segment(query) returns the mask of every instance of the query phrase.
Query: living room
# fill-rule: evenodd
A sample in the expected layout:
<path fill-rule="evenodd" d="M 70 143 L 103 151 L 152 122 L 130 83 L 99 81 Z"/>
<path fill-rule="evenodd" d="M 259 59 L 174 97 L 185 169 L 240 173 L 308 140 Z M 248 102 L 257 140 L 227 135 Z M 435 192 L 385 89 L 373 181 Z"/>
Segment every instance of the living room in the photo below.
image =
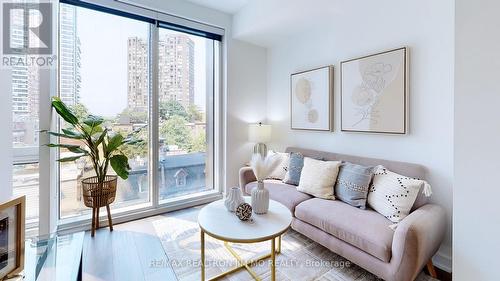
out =
<path fill-rule="evenodd" d="M 81 0 L 31 1 L 3 0 L 2 5 L 0 88 L 3 95 L 0 113 L 6 131 L 0 142 L 0 280 L 455 280 L 497 280 L 495 251 L 500 249 L 500 227 L 485 214 L 499 215 L 495 178 L 500 136 L 495 129 L 500 88 L 496 82 L 499 41 L 495 36 L 500 5 L 494 1 L 290 0 Z"/>

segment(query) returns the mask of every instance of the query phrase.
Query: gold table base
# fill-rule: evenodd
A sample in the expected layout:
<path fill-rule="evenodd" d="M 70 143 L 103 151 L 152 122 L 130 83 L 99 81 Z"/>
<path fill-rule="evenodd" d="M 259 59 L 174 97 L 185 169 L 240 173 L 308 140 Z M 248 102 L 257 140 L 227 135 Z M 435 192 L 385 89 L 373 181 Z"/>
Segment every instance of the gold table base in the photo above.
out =
<path fill-rule="evenodd" d="M 208 279 L 205 279 L 205 234 L 203 230 L 201 232 L 201 281 L 210 281 L 217 280 L 232 273 L 236 272 L 242 269 L 244 269 L 252 276 L 254 280 L 259 281 L 263 280 L 251 269 L 251 265 L 252 266 L 260 261 L 271 258 L 271 280 L 274 281 L 276 280 L 276 255 L 281 252 L 281 235 L 271 238 L 271 251 L 270 253 L 251 260 L 245 261 L 241 258 L 239 254 L 231 247 L 228 241 L 220 240 L 224 241 L 224 246 L 232 255 L 238 262 L 237 266 Z M 276 237 L 278 241 L 278 247 L 276 250 Z"/>

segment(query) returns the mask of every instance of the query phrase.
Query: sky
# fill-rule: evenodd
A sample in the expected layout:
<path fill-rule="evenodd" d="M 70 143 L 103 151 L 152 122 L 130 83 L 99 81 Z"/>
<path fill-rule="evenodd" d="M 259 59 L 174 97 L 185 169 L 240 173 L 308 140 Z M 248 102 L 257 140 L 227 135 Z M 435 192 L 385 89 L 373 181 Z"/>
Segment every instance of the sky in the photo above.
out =
<path fill-rule="evenodd" d="M 108 117 L 113 117 L 124 110 L 127 105 L 127 41 L 129 37 L 138 37 L 147 39 L 149 34 L 149 24 L 144 22 L 82 8 L 77 8 L 77 31 L 81 44 L 81 89 L 80 100 L 89 110 L 93 114 Z M 195 78 L 195 104 L 201 108 L 205 108 L 206 79 L 205 66 L 206 40 L 211 40 L 196 36 L 189 35 L 195 44 Z M 167 33 L 177 33 L 166 29 L 160 29 L 160 35 Z"/>

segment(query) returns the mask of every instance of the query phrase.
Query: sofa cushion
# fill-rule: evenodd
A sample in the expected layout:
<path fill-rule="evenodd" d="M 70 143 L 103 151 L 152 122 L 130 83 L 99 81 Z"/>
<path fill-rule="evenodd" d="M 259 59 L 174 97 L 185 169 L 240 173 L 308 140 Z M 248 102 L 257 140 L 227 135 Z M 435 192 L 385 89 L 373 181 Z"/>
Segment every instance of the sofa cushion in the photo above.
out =
<path fill-rule="evenodd" d="M 373 167 L 367 167 L 360 165 L 349 163 L 343 163 L 340 168 L 338 178 L 335 187 L 335 197 L 352 206 L 362 208 L 360 209 L 365 209 L 369 186 L 371 182 L 373 174 Z"/>
<path fill-rule="evenodd" d="M 301 173 L 304 163 L 304 158 L 302 154 L 298 153 L 290 153 L 288 167 L 288 169 L 283 180 L 284 183 L 294 185 L 299 185 Z"/>
<path fill-rule="evenodd" d="M 283 180 L 285 177 L 286 173 L 288 169 L 289 157 L 289 153 L 285 153 L 270 151 L 269 155 L 272 157 L 275 157 L 279 164 L 276 167 L 270 174 L 267 179 L 272 179 Z"/>
<path fill-rule="evenodd" d="M 328 199 L 335 199 L 334 194 L 334 186 L 337 179 L 338 172 L 341 161 L 325 161 L 313 159 L 314 158 L 304 157 L 304 164 L 301 172 L 299 186 L 298 184 L 297 190 L 314 196 L 319 198 Z"/>
<path fill-rule="evenodd" d="M 391 257 L 391 250 L 394 231 L 389 227 L 392 223 L 383 216 L 376 212 L 370 209 L 364 210 L 352 207 L 344 202 L 314 198 L 303 202 L 296 206 L 295 211 L 295 217 L 316 227 L 330 234 L 335 237 L 360 249 L 385 262 L 389 262 Z"/>
<path fill-rule="evenodd" d="M 367 202 L 369 206 L 393 222 L 398 223 L 408 215 L 417 197 L 420 190 L 427 184 L 425 181 L 404 176 L 390 171 L 382 166 L 377 166 L 374 172 L 373 181 L 368 194 Z"/>
<path fill-rule="evenodd" d="M 265 188 L 268 189 L 270 198 L 271 199 L 279 202 L 286 206 L 293 214 L 296 206 L 300 203 L 313 197 L 307 194 L 297 191 L 295 186 L 284 183 L 278 180 L 264 180 Z M 257 182 L 249 182 L 245 187 L 245 191 L 247 194 L 251 194 L 251 191 L 257 186 Z"/>

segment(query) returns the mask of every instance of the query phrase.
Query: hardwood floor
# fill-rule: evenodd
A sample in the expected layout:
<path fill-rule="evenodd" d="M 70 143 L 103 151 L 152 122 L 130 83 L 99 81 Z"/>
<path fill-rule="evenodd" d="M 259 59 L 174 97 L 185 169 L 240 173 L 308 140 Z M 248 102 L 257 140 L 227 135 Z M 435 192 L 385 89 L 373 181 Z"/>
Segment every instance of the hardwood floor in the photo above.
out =
<path fill-rule="evenodd" d="M 121 224 L 115 225 L 114 231 L 110 233 L 109 228 L 104 227 L 98 230 L 94 238 L 90 237 L 90 232 L 86 233 L 83 247 L 82 280 L 87 281 L 175 281 L 179 280 L 170 266 L 163 247 L 167 248 L 173 261 L 180 261 L 194 259 L 199 255 L 192 256 L 183 251 L 176 241 L 171 241 L 162 246 L 160 238 L 172 232 L 172 240 L 176 236 L 181 237 L 191 248 L 196 247 L 194 240 L 190 239 L 190 234 L 199 237 L 198 231 L 190 229 L 196 218 L 195 208 L 169 213 Z M 181 267 L 176 267 L 177 272 L 182 280 L 199 280 L 196 273 L 197 268 Z M 445 273 L 437 268 L 438 280 L 451 280 L 451 274 L 442 274 Z M 296 241 L 292 239 L 291 247 L 295 247 L 303 242 L 304 237 L 298 235 Z M 345 270 L 351 272 L 357 270 L 365 277 L 371 275 L 354 266 Z M 306 247 L 306 252 L 317 253 L 313 249 L 317 249 L 321 252 L 322 247 Z M 331 279 L 327 271 L 325 279 L 317 280 L 338 280 Z M 318 260 L 324 257 L 324 253 L 313 259 Z M 291 255 L 289 260 L 301 260 Z M 224 255 L 215 255 L 223 261 Z M 238 275 L 231 280 L 240 280 Z M 337 275 L 340 270 L 333 270 Z M 311 258 L 306 255 L 305 259 Z M 352 280 L 348 278 L 341 280 Z"/>
<path fill-rule="evenodd" d="M 82 277 L 82 281 L 157 281 L 161 280 L 170 281 L 178 280 L 173 271 L 168 265 L 168 259 L 162 247 L 161 242 L 156 234 L 149 218 L 144 219 L 122 224 L 116 225 L 111 233 L 107 227 L 99 229 L 96 233 L 95 237 L 90 237 L 90 232 L 86 232 L 83 248 Z"/>

